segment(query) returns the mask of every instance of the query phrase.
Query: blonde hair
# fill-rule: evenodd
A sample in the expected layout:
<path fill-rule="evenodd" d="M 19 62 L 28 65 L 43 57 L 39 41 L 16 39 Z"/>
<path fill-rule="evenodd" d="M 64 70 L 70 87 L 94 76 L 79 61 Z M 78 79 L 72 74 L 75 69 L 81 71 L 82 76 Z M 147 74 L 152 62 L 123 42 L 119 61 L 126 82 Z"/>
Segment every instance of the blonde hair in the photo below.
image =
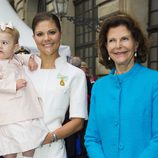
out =
<path fill-rule="evenodd" d="M 13 28 L 6 27 L 5 30 L 1 30 L 0 28 L 0 32 L 4 32 L 8 33 L 13 37 L 15 44 L 18 44 L 19 43 L 19 39 L 20 35 L 19 32 L 15 27 Z"/>

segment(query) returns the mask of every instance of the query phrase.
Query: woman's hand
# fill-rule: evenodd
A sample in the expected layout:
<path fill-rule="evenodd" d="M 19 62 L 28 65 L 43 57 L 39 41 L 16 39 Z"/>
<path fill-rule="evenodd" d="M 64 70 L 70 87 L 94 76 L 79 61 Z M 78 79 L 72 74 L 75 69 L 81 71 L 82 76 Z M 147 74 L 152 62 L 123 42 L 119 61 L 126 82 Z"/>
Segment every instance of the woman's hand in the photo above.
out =
<path fill-rule="evenodd" d="M 82 129 L 82 128 L 84 124 L 84 119 L 80 118 L 72 118 L 69 122 L 65 124 L 61 127 L 52 132 L 49 132 L 45 138 L 42 144 L 43 145 L 52 143 L 53 139 L 53 133 L 54 133 L 61 139 L 63 139 L 73 134 Z"/>
<path fill-rule="evenodd" d="M 45 138 L 42 144 L 43 145 L 52 143 L 52 133 L 50 131 Z"/>

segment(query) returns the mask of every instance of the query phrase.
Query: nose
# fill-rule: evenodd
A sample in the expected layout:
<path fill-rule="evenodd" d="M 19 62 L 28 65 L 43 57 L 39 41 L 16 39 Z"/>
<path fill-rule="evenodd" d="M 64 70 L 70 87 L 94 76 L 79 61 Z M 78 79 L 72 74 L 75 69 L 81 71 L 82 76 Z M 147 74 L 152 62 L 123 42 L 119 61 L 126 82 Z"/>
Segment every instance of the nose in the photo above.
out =
<path fill-rule="evenodd" d="M 46 33 L 44 36 L 44 40 L 49 40 L 50 38 L 49 34 Z"/>
<path fill-rule="evenodd" d="M 118 40 L 117 39 L 115 47 L 118 48 L 122 47 L 121 46 L 121 42 L 122 41 Z"/>

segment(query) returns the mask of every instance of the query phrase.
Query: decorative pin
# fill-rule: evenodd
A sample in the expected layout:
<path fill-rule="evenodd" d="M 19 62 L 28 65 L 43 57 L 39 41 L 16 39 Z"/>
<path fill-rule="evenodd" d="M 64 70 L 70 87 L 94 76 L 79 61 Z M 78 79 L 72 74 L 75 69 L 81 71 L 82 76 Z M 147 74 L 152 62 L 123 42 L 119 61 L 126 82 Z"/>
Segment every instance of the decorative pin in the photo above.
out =
<path fill-rule="evenodd" d="M 65 85 L 65 83 L 63 79 L 60 80 L 60 85 L 63 86 Z"/>
<path fill-rule="evenodd" d="M 59 73 L 57 76 L 57 78 L 58 78 L 60 82 L 59 81 L 60 86 L 65 86 L 66 81 L 68 80 L 68 76 L 63 75 Z"/>

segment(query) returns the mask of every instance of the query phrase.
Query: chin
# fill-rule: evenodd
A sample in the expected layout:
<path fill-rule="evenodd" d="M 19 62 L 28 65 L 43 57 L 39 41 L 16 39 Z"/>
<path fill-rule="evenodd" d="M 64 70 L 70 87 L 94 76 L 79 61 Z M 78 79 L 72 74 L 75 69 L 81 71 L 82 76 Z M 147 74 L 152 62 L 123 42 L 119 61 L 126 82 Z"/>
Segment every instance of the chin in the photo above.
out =
<path fill-rule="evenodd" d="M 49 50 L 45 50 L 45 54 L 49 55 L 53 54 L 53 51 Z"/>

